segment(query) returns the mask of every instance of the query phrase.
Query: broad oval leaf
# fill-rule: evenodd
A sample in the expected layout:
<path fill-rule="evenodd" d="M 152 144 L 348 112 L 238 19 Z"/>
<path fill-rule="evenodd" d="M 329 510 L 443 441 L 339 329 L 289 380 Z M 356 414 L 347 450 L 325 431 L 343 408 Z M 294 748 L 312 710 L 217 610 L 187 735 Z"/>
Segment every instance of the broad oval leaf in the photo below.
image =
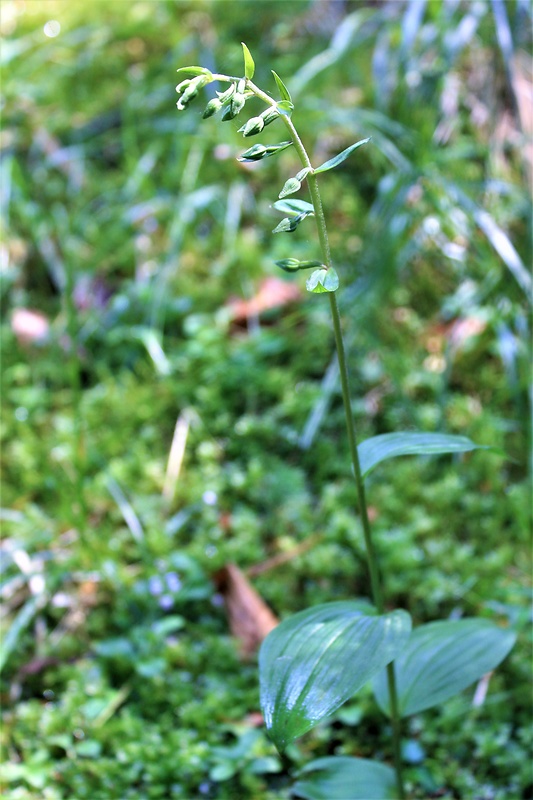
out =
<path fill-rule="evenodd" d="M 303 200 L 292 199 L 288 200 L 278 200 L 272 206 L 277 210 L 287 214 L 299 214 L 305 211 L 310 213 L 314 212 L 314 208 L 312 204 Z"/>
<path fill-rule="evenodd" d="M 305 765 L 298 775 L 299 779 L 291 789 L 291 793 L 306 800 L 388 800 L 396 797 L 395 789 L 396 781 L 394 770 L 376 761 L 347 756 L 332 756 L 317 759 Z"/>
<path fill-rule="evenodd" d="M 406 646 L 394 663 L 397 686 L 399 714 L 403 717 L 414 714 L 441 703 L 458 693 L 492 670 L 508 655 L 517 637 L 513 631 L 501 628 L 489 620 L 471 618 L 469 619 L 432 622 L 417 628 L 413 631 Z M 373 687 L 376 699 L 383 711 L 390 715 L 388 690 L 386 674 L 382 672 L 375 678 Z"/>
<path fill-rule="evenodd" d="M 468 437 L 435 433 L 411 432 L 398 432 L 389 434 L 384 434 L 369 438 L 361 443 L 358 448 L 362 477 L 366 476 L 381 462 L 387 459 L 404 455 L 424 455 L 467 452 L 476 449 L 484 449 L 485 446 L 475 444 Z"/>
<path fill-rule="evenodd" d="M 275 628 L 264 640 L 259 655 L 261 705 L 269 735 L 280 752 L 294 740 L 309 730 L 323 718 L 332 713 L 372 677 L 396 657 L 407 641 L 411 625 L 410 615 L 400 609 L 384 615 L 377 615 L 369 604 L 355 601 L 342 601 L 319 605 L 290 617 Z"/>
<path fill-rule="evenodd" d="M 343 162 L 354 150 L 370 141 L 371 137 L 368 137 L 350 146 L 336 156 L 321 165 L 313 170 L 315 174 L 329 170 L 334 168 Z"/>
<path fill-rule="evenodd" d="M 283 101 L 287 101 L 292 104 L 292 98 L 289 91 L 281 79 L 275 71 L 271 70 L 272 73 Z"/>
<path fill-rule="evenodd" d="M 252 79 L 255 71 L 255 64 L 249 49 L 245 43 L 241 41 L 242 49 L 243 47 L 244 65 L 245 70 L 244 73 L 246 78 L 250 80 Z"/>

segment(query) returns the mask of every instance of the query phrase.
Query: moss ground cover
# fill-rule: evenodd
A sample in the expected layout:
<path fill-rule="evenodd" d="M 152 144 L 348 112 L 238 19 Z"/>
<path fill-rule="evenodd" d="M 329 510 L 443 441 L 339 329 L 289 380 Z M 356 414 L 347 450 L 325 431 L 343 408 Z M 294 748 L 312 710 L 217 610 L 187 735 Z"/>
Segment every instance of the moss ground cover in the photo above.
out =
<path fill-rule="evenodd" d="M 237 121 L 214 127 L 175 112 L 174 75 L 179 64 L 241 61 L 235 43 L 244 39 L 265 64 L 275 63 L 301 99 L 300 125 L 314 143 L 317 164 L 368 134 L 375 143 L 364 169 L 352 167 L 324 183 L 325 204 L 332 208 L 332 244 L 342 271 L 341 309 L 350 330 L 348 361 L 358 391 L 353 410 L 369 436 L 404 427 L 447 430 L 499 448 L 466 455 L 468 470 L 429 460 L 396 460 L 371 478 L 373 523 L 388 580 L 389 603 L 406 608 L 416 620 L 473 615 L 508 621 L 520 634 L 514 653 L 473 699 L 471 692 L 412 720 L 404 756 L 407 782 L 422 796 L 521 798 L 531 797 L 528 615 L 529 565 L 527 305 L 522 267 L 530 261 L 530 212 L 517 111 L 526 50 L 523 3 L 507 5 L 514 46 L 511 82 L 498 44 L 492 7 L 429 4 L 417 30 L 398 4 L 337 6 L 324 3 L 116 3 L 111 6 L 12 2 L 2 7 L 5 102 L 3 117 L 4 274 L 2 279 L 3 461 L 3 748 L 2 792 L 7 798 L 288 797 L 288 774 L 260 725 L 256 664 L 240 661 L 212 575 L 228 561 L 250 569 L 317 537 L 313 547 L 254 578 L 254 586 L 280 617 L 326 600 L 369 595 L 361 529 L 350 507 L 341 397 L 322 377 L 333 359 L 333 341 L 326 308 L 303 297 L 254 317 L 232 320 L 229 297 L 251 299 L 285 254 L 276 238 L 263 233 L 280 220 L 268 206 L 294 157 L 289 151 L 241 176 L 232 159 L 243 149 Z M 331 753 L 369 757 L 387 746 L 372 695 L 365 691 L 289 751 L 291 768 Z M 179 418 L 187 431 L 183 462 L 171 494 L 163 494 L 171 445 Z M 31 341 L 14 324 L 20 308 L 41 313 L 49 326 L 46 338 Z M 448 45 L 467 15 L 478 15 L 474 34 L 461 48 Z M 307 245 L 303 228 L 290 235 L 303 260 Z M 324 96 L 330 99 L 331 128 L 320 112 Z M 46 23 L 60 22 L 58 36 L 45 34 Z"/>

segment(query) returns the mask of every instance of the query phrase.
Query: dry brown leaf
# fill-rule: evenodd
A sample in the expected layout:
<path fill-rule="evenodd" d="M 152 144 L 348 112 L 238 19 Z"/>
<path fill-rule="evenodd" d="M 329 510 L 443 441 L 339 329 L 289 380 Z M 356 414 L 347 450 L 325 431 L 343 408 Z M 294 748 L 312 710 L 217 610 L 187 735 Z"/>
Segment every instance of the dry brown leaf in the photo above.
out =
<path fill-rule="evenodd" d="M 239 568 L 233 564 L 228 564 L 216 573 L 214 579 L 219 591 L 224 599 L 231 632 L 240 642 L 242 657 L 250 657 L 269 632 L 278 624 L 278 620 L 247 579 Z"/>
<path fill-rule="evenodd" d="M 266 311 L 282 307 L 301 298 L 301 291 L 296 284 L 274 277 L 268 277 L 262 281 L 257 293 L 249 299 L 242 299 L 230 300 L 228 304 L 232 319 L 237 322 L 243 322 L 250 318 L 259 316 Z"/>

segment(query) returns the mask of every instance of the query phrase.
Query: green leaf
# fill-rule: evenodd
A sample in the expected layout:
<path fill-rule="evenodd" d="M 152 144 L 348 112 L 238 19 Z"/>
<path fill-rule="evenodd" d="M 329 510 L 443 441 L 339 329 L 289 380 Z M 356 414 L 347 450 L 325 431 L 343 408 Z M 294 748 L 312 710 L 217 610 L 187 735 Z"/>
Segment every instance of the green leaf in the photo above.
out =
<path fill-rule="evenodd" d="M 248 48 L 244 42 L 241 43 L 243 50 L 245 72 L 244 73 L 246 78 L 250 80 L 252 79 L 255 71 L 255 66 L 254 61 Z"/>
<path fill-rule="evenodd" d="M 370 137 L 361 140 L 347 148 L 336 156 L 321 165 L 313 170 L 315 174 L 329 170 L 334 168 L 343 162 L 354 150 L 370 141 Z"/>
<path fill-rule="evenodd" d="M 189 66 L 187 67 L 183 67 L 176 70 L 179 73 L 183 72 L 188 73 L 194 75 L 203 75 L 208 76 L 211 80 L 212 74 L 210 70 L 206 68 L 197 66 Z"/>
<path fill-rule="evenodd" d="M 292 99 L 290 93 L 285 85 L 281 79 L 275 71 L 271 70 L 273 75 L 282 99 L 284 101 L 289 101 L 292 105 Z"/>
<path fill-rule="evenodd" d="M 294 108 L 293 103 L 287 100 L 282 100 L 277 103 L 276 107 L 279 113 L 285 116 L 290 117 Z"/>
<path fill-rule="evenodd" d="M 291 789 L 291 793 L 305 800 L 387 800 L 396 797 L 395 791 L 396 781 L 393 769 L 376 761 L 347 756 L 327 756 L 313 761 L 305 765 L 298 775 L 299 779 Z"/>
<path fill-rule="evenodd" d="M 31 596 L 18 612 L 9 629 L 3 634 L 2 648 L 0 652 L 0 670 L 1 672 L 17 645 L 19 640 L 26 629 L 37 612 L 42 601 L 41 597 Z"/>
<path fill-rule="evenodd" d="M 458 693 L 492 670 L 507 656 L 514 644 L 516 637 L 515 632 L 500 627 L 488 620 L 471 618 L 461 620 L 432 622 L 417 628 L 413 631 L 406 646 L 394 663 L 397 685 L 399 713 L 403 717 L 414 714 L 441 703 Z M 382 672 L 375 678 L 373 687 L 376 699 L 383 711 L 390 715 L 387 676 Z"/>
<path fill-rule="evenodd" d="M 333 267 L 328 268 L 324 266 L 320 269 L 316 270 L 309 278 L 306 283 L 306 287 L 309 292 L 316 293 L 320 293 L 336 291 L 339 286 L 339 279 L 337 274 Z"/>
<path fill-rule="evenodd" d="M 312 204 L 303 200 L 291 199 L 293 200 L 278 200 L 273 205 L 274 208 L 279 211 L 290 215 L 299 214 L 303 212 L 314 213 L 314 208 Z"/>
<path fill-rule="evenodd" d="M 396 657 L 407 641 L 411 625 L 410 616 L 401 609 L 379 617 L 368 603 L 352 601 L 342 601 L 319 605 L 299 613 L 284 621 L 268 635 L 261 646 L 259 658 L 261 706 L 269 734 L 279 751 L 283 751 L 289 744 L 338 708 L 374 675 Z"/>
<path fill-rule="evenodd" d="M 410 432 L 398 432 L 389 434 L 384 434 L 369 438 L 361 443 L 358 448 L 362 476 L 366 477 L 379 463 L 387 459 L 405 455 L 431 455 L 449 453 L 460 453 L 478 449 L 485 449 L 485 446 L 473 443 L 468 437 L 434 433 Z"/>

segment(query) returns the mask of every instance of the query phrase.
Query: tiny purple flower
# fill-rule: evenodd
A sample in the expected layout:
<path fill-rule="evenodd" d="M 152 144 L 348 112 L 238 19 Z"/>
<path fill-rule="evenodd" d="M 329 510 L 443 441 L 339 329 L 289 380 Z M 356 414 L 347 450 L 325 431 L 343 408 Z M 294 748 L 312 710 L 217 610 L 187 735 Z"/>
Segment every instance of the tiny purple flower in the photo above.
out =
<path fill-rule="evenodd" d="M 168 572 L 165 577 L 166 583 L 169 590 L 174 593 L 179 592 L 182 586 L 182 582 L 180 578 L 176 572 Z"/>
<path fill-rule="evenodd" d="M 165 594 L 159 600 L 159 605 L 162 609 L 167 610 L 173 607 L 174 603 L 174 599 L 171 595 Z"/>
<path fill-rule="evenodd" d="M 160 595 L 163 591 L 163 585 L 161 580 L 159 576 L 151 576 L 148 582 L 148 588 L 151 595 L 156 596 Z"/>

